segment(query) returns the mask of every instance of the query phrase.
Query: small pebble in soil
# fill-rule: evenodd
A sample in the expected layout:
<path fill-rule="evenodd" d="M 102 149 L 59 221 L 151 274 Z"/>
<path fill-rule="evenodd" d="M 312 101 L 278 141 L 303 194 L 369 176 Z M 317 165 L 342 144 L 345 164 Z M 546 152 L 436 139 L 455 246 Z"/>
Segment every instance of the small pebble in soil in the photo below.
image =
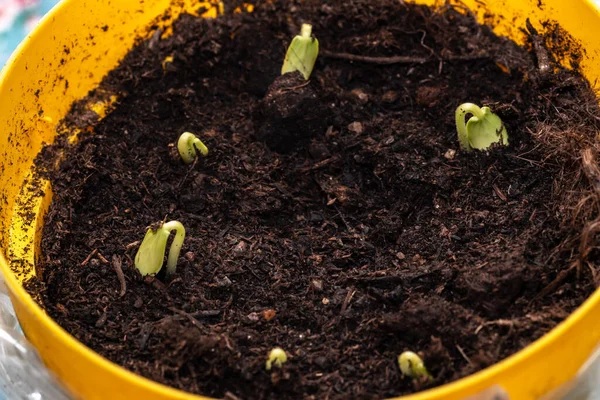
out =
<path fill-rule="evenodd" d="M 247 247 L 247 243 L 246 242 L 242 240 L 243 241 L 238 242 L 233 249 L 233 252 L 237 255 L 239 255 L 245 252 Z"/>
<path fill-rule="evenodd" d="M 323 281 L 319 279 L 312 279 L 310 283 L 310 290 L 317 292 L 321 292 L 323 290 L 324 284 L 323 286 Z"/>
<path fill-rule="evenodd" d="M 442 96 L 442 89 L 438 87 L 420 86 L 417 90 L 416 100 L 418 104 L 430 108 L 435 106 L 439 103 Z"/>
<path fill-rule="evenodd" d="M 399 96 L 398 92 L 391 90 L 386 92 L 381 96 L 381 98 L 382 102 L 387 103 L 393 103 L 397 101 L 399 97 Z"/>
<path fill-rule="evenodd" d="M 351 132 L 358 134 L 362 134 L 364 131 L 364 127 L 362 123 L 356 121 L 348 125 L 348 130 Z"/>
<path fill-rule="evenodd" d="M 362 104 L 365 104 L 369 102 L 369 96 L 367 92 L 364 89 L 360 88 L 356 88 L 351 91 L 352 96 L 356 99 Z"/>
<path fill-rule="evenodd" d="M 456 154 L 456 150 L 452 149 L 448 149 L 444 155 L 445 158 L 449 160 L 455 159 L 454 158 Z"/>
<path fill-rule="evenodd" d="M 140 308 L 143 306 L 143 302 L 142 298 L 138 297 L 138 299 L 137 297 L 134 303 L 134 307 L 139 309 Z"/>
<path fill-rule="evenodd" d="M 260 320 L 260 316 L 258 313 L 254 312 L 251 313 L 247 315 L 247 320 L 252 323 L 257 322 Z"/>
<path fill-rule="evenodd" d="M 273 319 L 276 315 L 276 311 L 273 309 L 266 309 L 268 310 L 264 310 L 261 314 L 265 321 L 269 321 Z"/>
<path fill-rule="evenodd" d="M 232 285 L 232 281 L 226 276 L 222 277 L 215 277 L 215 282 L 217 287 L 224 288 L 230 287 Z"/>

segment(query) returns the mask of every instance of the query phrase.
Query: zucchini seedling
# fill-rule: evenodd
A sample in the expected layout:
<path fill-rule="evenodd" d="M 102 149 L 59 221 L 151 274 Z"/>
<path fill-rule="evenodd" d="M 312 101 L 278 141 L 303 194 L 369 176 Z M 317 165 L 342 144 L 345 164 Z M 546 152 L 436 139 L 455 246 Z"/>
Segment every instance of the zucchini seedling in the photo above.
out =
<path fill-rule="evenodd" d="M 317 39 L 312 36 L 312 25 L 308 24 L 303 24 L 301 28 L 301 34 L 296 36 L 292 41 L 287 51 L 281 73 L 282 75 L 293 72 L 298 71 L 304 76 L 305 80 L 308 80 L 313 70 L 319 51 L 319 43 Z"/>
<path fill-rule="evenodd" d="M 418 379 L 422 377 L 427 377 L 428 381 L 429 380 L 433 379 L 427 370 L 422 359 L 415 353 L 410 351 L 406 351 L 398 356 L 398 362 L 402 375 Z"/>
<path fill-rule="evenodd" d="M 194 161 L 196 157 L 198 151 L 205 158 L 208 154 L 208 149 L 201 140 L 197 138 L 194 134 L 189 132 L 185 132 L 179 137 L 177 147 L 180 155 L 182 159 L 186 164 L 190 164 Z"/>
<path fill-rule="evenodd" d="M 455 117 L 459 143 L 461 148 L 466 151 L 471 151 L 472 149 L 483 150 L 487 150 L 492 144 L 499 143 L 505 146 L 508 146 L 508 136 L 507 131 L 503 123 L 499 117 L 491 111 L 489 107 L 480 107 L 471 103 L 464 103 L 456 109 Z M 466 114 L 472 114 L 472 117 L 466 122 Z"/>
<path fill-rule="evenodd" d="M 271 350 L 265 365 L 265 370 L 270 371 L 273 366 L 280 368 L 282 367 L 283 363 L 287 362 L 287 355 L 283 349 L 276 347 Z"/>
<path fill-rule="evenodd" d="M 186 235 L 184 226 L 178 221 L 171 221 L 166 223 L 161 223 L 160 227 L 156 228 L 151 227 L 148 229 L 135 257 L 135 266 L 140 272 L 144 276 L 158 273 L 162 268 L 164 256 L 168 239 L 172 230 L 176 233 L 170 248 L 167 263 L 167 276 L 175 273 L 177 261 Z"/>

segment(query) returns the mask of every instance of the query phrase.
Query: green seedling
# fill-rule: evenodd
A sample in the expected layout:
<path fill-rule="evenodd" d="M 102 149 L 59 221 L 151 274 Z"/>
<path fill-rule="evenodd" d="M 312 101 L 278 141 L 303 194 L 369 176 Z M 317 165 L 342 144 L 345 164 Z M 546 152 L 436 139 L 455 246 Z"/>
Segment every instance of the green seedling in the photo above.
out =
<path fill-rule="evenodd" d="M 175 273 L 177 261 L 185 238 L 185 228 L 179 221 L 171 221 L 160 225 L 157 229 L 149 228 L 139 248 L 135 258 L 135 265 L 142 275 L 144 276 L 158 273 L 162 268 L 164 256 L 168 239 L 172 230 L 176 233 L 170 248 L 167 263 L 167 276 Z"/>
<path fill-rule="evenodd" d="M 508 146 L 508 135 L 505 127 L 502 121 L 496 114 L 492 113 L 489 107 L 483 107 L 481 108 L 474 104 L 470 103 L 466 103 L 459 106 L 456 111 L 455 116 L 459 143 L 462 149 L 466 151 L 471 151 L 472 149 L 483 150 L 487 150 L 492 144 L 499 143 L 505 146 Z M 467 113 L 473 116 L 467 121 L 465 121 Z"/>
<path fill-rule="evenodd" d="M 180 155 L 183 161 L 187 164 L 191 164 L 196 158 L 198 152 L 205 157 L 208 155 L 208 149 L 201 140 L 197 138 L 194 134 L 189 132 L 185 132 L 179 137 L 177 147 Z"/>
<path fill-rule="evenodd" d="M 271 350 L 265 365 L 265 370 L 270 371 L 273 365 L 278 368 L 281 368 L 283 363 L 287 362 L 287 355 L 283 349 L 276 347 Z"/>
<path fill-rule="evenodd" d="M 317 39 L 312 36 L 312 26 L 309 24 L 303 24 L 301 30 L 301 34 L 296 36 L 292 41 L 287 51 L 281 73 L 283 75 L 291 72 L 298 71 L 304 76 L 305 80 L 308 80 L 313 70 L 319 51 L 319 43 Z"/>
<path fill-rule="evenodd" d="M 413 378 L 417 378 L 426 377 L 431 381 L 432 377 L 427 370 L 422 359 L 415 353 L 410 351 L 406 351 L 398 356 L 398 362 L 402 375 L 407 376 Z"/>

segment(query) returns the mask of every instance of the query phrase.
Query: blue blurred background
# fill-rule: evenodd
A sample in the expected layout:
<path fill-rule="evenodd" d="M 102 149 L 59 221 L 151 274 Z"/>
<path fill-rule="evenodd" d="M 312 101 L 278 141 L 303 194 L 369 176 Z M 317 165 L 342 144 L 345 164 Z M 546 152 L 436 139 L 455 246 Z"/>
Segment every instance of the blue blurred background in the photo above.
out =
<path fill-rule="evenodd" d="M 49 11 L 59 0 L 0 0 L 0 67 L 4 65 L 13 51 L 37 23 L 41 17 Z"/>

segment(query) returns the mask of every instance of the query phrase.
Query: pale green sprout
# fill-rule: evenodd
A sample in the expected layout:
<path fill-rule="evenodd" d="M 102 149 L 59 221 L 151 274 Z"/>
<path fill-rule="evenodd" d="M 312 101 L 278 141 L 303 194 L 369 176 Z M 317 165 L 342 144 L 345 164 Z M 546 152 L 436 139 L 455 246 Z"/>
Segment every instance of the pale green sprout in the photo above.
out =
<path fill-rule="evenodd" d="M 292 41 L 287 51 L 281 73 L 283 75 L 291 72 L 298 71 L 304 76 L 305 80 L 308 80 L 313 70 L 319 51 L 319 43 L 317 39 L 312 36 L 312 26 L 309 24 L 303 24 L 301 30 L 301 34 L 296 36 Z"/>
<path fill-rule="evenodd" d="M 135 258 L 135 265 L 142 275 L 144 276 L 158 273 L 162 268 L 164 256 L 168 239 L 172 230 L 176 233 L 170 248 L 167 263 L 167 276 L 175 273 L 177 261 L 185 238 L 185 228 L 179 221 L 171 221 L 167 223 L 162 223 L 158 229 L 149 228 L 139 248 Z"/>
<path fill-rule="evenodd" d="M 185 132 L 179 137 L 177 147 L 180 155 L 183 160 L 186 164 L 191 164 L 195 160 L 198 150 L 202 156 L 206 157 L 208 154 L 208 149 L 201 140 L 197 138 L 194 134 L 189 132 Z"/>
<path fill-rule="evenodd" d="M 427 370 L 422 359 L 415 353 L 410 351 L 406 351 L 398 356 L 398 363 L 402 374 L 409 377 L 413 378 L 417 378 L 426 377 L 431 381 L 432 377 Z"/>
<path fill-rule="evenodd" d="M 265 370 L 270 371 L 273 365 L 278 368 L 281 368 L 283 363 L 287 362 L 287 355 L 283 349 L 276 347 L 271 350 L 265 365 Z"/>
<path fill-rule="evenodd" d="M 466 103 L 459 106 L 456 111 L 455 115 L 459 144 L 463 150 L 470 151 L 473 149 L 482 150 L 487 150 L 492 144 L 499 143 L 505 146 L 508 146 L 508 136 L 507 131 L 502 121 L 496 114 L 492 113 L 489 107 L 483 107 L 481 108 L 474 104 L 470 103 Z M 472 114 L 472 117 L 465 123 L 466 114 Z"/>

